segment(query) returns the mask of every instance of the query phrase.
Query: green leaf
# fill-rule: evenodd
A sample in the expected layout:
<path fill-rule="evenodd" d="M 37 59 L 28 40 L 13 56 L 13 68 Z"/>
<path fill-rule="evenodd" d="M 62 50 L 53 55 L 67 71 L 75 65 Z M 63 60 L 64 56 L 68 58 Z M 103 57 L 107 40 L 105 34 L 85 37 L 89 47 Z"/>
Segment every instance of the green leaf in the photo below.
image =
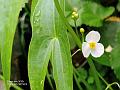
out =
<path fill-rule="evenodd" d="M 120 10 L 120 0 L 119 1 L 117 5 L 117 8 L 119 12 Z"/>
<path fill-rule="evenodd" d="M 76 44 L 71 34 L 69 32 L 67 33 L 68 35 L 70 46 L 70 48 L 71 50 L 75 48 L 76 46 Z"/>
<path fill-rule="evenodd" d="M 102 26 L 104 27 L 101 27 L 99 31 L 101 34 L 101 41 L 105 47 L 105 48 L 109 46 L 107 45 L 111 45 L 113 48 L 116 44 L 116 36 L 118 31 L 120 31 L 120 23 L 118 22 L 110 22 L 106 23 Z M 119 36 L 119 35 L 118 34 L 118 36 Z"/>
<path fill-rule="evenodd" d="M 81 2 L 83 1 L 79 0 L 65 0 L 65 9 L 66 11 L 70 11 L 74 9 L 72 8 L 80 8 Z"/>
<path fill-rule="evenodd" d="M 120 53 L 120 23 L 118 22 L 108 22 L 107 24 L 106 22 L 102 28 L 100 28 L 101 35 L 102 37 L 101 38 L 101 42 L 104 44 L 105 48 L 109 45 L 111 45 L 113 49 L 109 54 L 109 59 L 111 67 L 114 71 L 119 80 L 120 80 L 120 57 L 119 59 Z M 101 62 L 103 63 L 103 62 L 105 63 L 103 64 L 108 64 L 104 62 L 106 61 Z"/>
<path fill-rule="evenodd" d="M 108 56 L 105 52 L 101 57 L 92 59 L 99 63 L 106 66 L 111 66 L 110 63 L 110 59 L 109 54 Z"/>
<path fill-rule="evenodd" d="M 94 82 L 94 78 L 91 76 L 89 76 L 87 80 L 87 81 L 89 84 L 93 84 Z"/>
<path fill-rule="evenodd" d="M 43 90 L 44 86 L 44 82 L 47 70 L 49 59 L 51 59 L 53 70 L 53 74 L 55 81 L 57 90 L 62 90 L 60 89 L 67 90 L 67 89 L 71 90 L 73 89 L 72 80 L 72 62 L 70 52 L 70 47 L 66 29 L 63 24 L 61 19 L 57 11 L 53 0 L 36 0 L 38 1 L 33 1 L 32 10 L 31 22 L 32 26 L 32 38 L 29 50 L 29 58 L 28 65 L 29 73 L 28 71 L 30 83 L 31 89 L 32 90 Z M 64 0 L 59 0 L 60 2 L 60 4 L 64 11 Z"/>
<path fill-rule="evenodd" d="M 36 0 L 31 3 L 33 3 L 32 6 L 32 15 L 31 17 L 32 31 L 33 29 L 32 34 L 32 38 L 29 51 L 29 55 L 28 68 L 29 77 L 31 88 L 31 90 L 43 90 L 44 82 L 46 73 L 49 60 L 51 53 L 52 44 L 54 44 L 51 35 L 52 37 L 52 33 L 54 30 L 54 25 L 52 20 L 53 18 L 53 10 L 54 12 L 53 2 L 52 2 L 49 0 L 38 0 L 36 3 Z M 45 4 L 47 3 L 45 2 L 51 2 L 49 3 Z M 49 9 L 51 10 L 48 10 Z M 47 17 L 49 18 L 46 18 Z"/>
<path fill-rule="evenodd" d="M 113 13 L 114 9 L 113 7 L 104 7 L 99 4 L 92 2 L 88 1 L 84 1 L 84 2 L 81 6 L 81 7 L 78 12 L 79 16 L 78 20 L 77 21 L 77 26 L 80 26 L 82 24 L 86 24 L 86 25 L 99 27 L 102 26 L 103 22 L 104 19 L 109 16 Z M 72 16 L 68 17 L 69 23 L 73 26 L 74 26 L 74 22 L 71 17 Z"/>
<path fill-rule="evenodd" d="M 79 81 L 84 80 L 87 78 L 87 71 L 83 68 L 78 68 L 77 70 L 79 75 L 78 78 Z"/>
<path fill-rule="evenodd" d="M 111 58 L 113 58 L 109 61 L 111 61 L 111 66 L 113 70 L 114 68 L 114 72 L 119 80 L 120 80 L 120 57 L 119 59 L 120 53 L 120 27 L 116 34 L 116 44 L 114 48 L 113 49 L 112 53 L 111 54 Z"/>
<path fill-rule="evenodd" d="M 120 27 L 119 25 L 118 31 L 117 29 L 115 40 L 117 44 L 120 44 Z M 120 25 L 120 23 L 118 24 Z"/>
<path fill-rule="evenodd" d="M 99 77 L 98 77 L 96 68 L 91 58 L 90 57 L 87 59 L 90 66 L 90 73 L 88 74 L 91 74 L 94 78 L 96 85 L 97 90 L 102 90 L 102 89 Z"/>
<path fill-rule="evenodd" d="M 116 45 L 111 54 L 112 59 L 111 60 L 111 66 L 114 71 L 114 72 L 119 80 L 120 80 L 120 57 L 119 59 L 120 55 L 120 44 Z"/>
<path fill-rule="evenodd" d="M 67 48 L 68 48 L 68 43 L 69 45 L 68 41 L 66 44 L 66 40 L 68 39 L 62 39 L 65 37 L 60 37 L 60 38 L 55 40 L 53 48 L 52 57 L 53 73 L 57 89 L 58 90 L 62 90 L 60 89 L 65 90 L 72 90 L 73 86 L 72 88 L 72 79 L 73 75 L 72 74 L 72 65 L 70 56 L 69 51 Z"/>
<path fill-rule="evenodd" d="M 11 59 L 12 47 L 14 36 L 14 34 L 15 32 L 18 19 L 19 13 L 22 7 L 26 1 L 27 0 L 9 0 L 3 1 L 5 0 L 0 0 L 1 5 L 0 6 L 0 12 L 1 10 L 0 19 L 0 34 L 1 42 L 0 40 L 1 44 L 1 55 L 2 65 L 3 75 L 5 79 L 6 89 L 8 90 L 9 88 L 8 84 L 7 86 L 9 80 L 10 80 L 11 63 Z M 14 10 L 14 14 L 13 12 Z"/>

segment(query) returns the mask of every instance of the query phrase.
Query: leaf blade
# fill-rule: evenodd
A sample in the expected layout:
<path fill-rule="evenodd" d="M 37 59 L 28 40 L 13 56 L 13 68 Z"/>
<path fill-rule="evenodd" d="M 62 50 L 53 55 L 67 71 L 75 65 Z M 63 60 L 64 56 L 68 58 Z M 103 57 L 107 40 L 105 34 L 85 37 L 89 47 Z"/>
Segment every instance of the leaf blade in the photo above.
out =
<path fill-rule="evenodd" d="M 44 80 L 47 69 L 47 65 L 50 58 L 50 55 L 54 53 L 54 55 L 58 55 L 60 53 L 56 52 L 53 52 L 53 48 L 56 44 L 56 40 L 58 40 L 57 43 L 61 43 L 60 46 L 61 47 L 63 47 L 65 42 L 66 43 L 64 49 L 63 51 L 63 48 L 61 52 L 66 53 L 64 54 L 68 53 L 67 56 L 69 60 L 66 59 L 67 58 L 61 59 L 61 64 L 65 60 L 65 62 L 69 64 L 70 62 L 70 66 L 66 66 L 69 67 L 70 67 L 68 72 L 66 67 L 65 66 L 65 70 L 67 74 L 67 75 L 63 73 L 62 72 L 62 77 L 69 77 L 69 80 L 62 81 L 64 79 L 60 80 L 60 84 L 57 79 L 55 78 L 56 85 L 58 86 L 58 82 L 60 85 L 61 86 L 56 88 L 59 90 L 60 90 L 63 82 L 67 83 L 68 81 L 70 82 L 69 85 L 68 85 L 67 84 L 65 89 L 65 84 L 63 89 L 66 90 L 68 86 L 69 87 L 69 90 L 72 90 L 72 73 L 71 69 L 72 65 L 71 61 L 72 62 L 70 54 L 70 48 L 68 39 L 67 35 L 67 31 L 61 21 L 62 21 L 59 16 L 54 5 L 54 2 L 49 0 L 38 0 L 38 1 L 32 10 L 33 10 L 32 12 L 31 21 L 32 25 L 33 33 L 31 44 L 30 46 L 28 66 L 29 70 L 29 77 L 31 88 L 33 90 L 40 89 L 38 90 L 43 90 L 44 83 L 40 84 L 42 80 L 43 82 Z M 52 63 L 58 61 L 56 60 L 62 57 L 60 57 L 53 59 L 52 62 Z M 36 57 L 40 58 L 38 62 L 33 65 L 32 65 L 37 59 Z M 61 0 L 61 2 L 64 8 L 64 0 Z M 60 69 L 64 69 L 64 67 L 62 66 L 58 68 Z M 61 77 L 60 75 L 54 74 L 59 78 Z M 47 59 L 44 59 L 43 61 L 43 57 L 47 57 Z M 40 64 L 44 62 L 45 60 L 45 64 L 43 65 L 44 64 Z M 35 71 L 33 71 L 33 69 L 37 70 L 37 72 Z M 45 52 L 47 51 L 46 48 L 47 48 L 49 52 Z M 40 47 L 42 43 L 43 45 L 43 46 L 41 47 Z M 57 66 L 53 65 L 54 68 Z M 43 52 L 44 53 L 39 53 L 39 52 Z M 44 44 L 43 44 L 43 40 L 44 42 Z M 51 44 L 49 43 L 50 41 L 51 43 Z M 46 44 L 45 47 L 44 45 L 45 44 Z M 57 50 L 57 45 L 56 48 Z M 48 48 L 49 46 L 49 50 Z M 35 48 L 35 52 L 34 50 Z M 64 40 L 64 43 L 63 42 Z M 68 49 L 65 49 L 66 48 Z M 55 72 L 55 69 L 54 70 Z"/>
<path fill-rule="evenodd" d="M 72 64 L 70 60 L 71 60 L 70 58 L 69 51 L 65 49 L 69 47 L 65 47 L 67 46 L 63 44 L 66 44 L 64 43 L 60 40 L 56 39 L 54 43 L 52 59 L 53 71 L 54 78 L 56 83 L 57 90 L 62 90 L 60 89 L 65 90 L 67 90 L 65 89 L 71 90 L 73 89 L 72 82 L 72 77 L 71 79 L 72 75 Z"/>
<path fill-rule="evenodd" d="M 52 41 L 53 42 L 51 35 L 52 37 L 53 27 L 54 29 L 53 23 L 51 19 L 53 19 L 52 12 L 53 14 L 53 3 L 45 3 L 48 2 L 52 2 L 49 0 L 35 0 L 33 1 L 32 2 L 32 12 L 31 10 L 32 14 L 31 18 L 32 30 L 32 38 L 29 50 L 28 68 L 28 72 L 29 76 L 30 84 L 32 90 L 43 90 L 44 83 L 45 77 L 47 71 L 47 67 L 51 53 L 51 49 L 50 49 L 52 45 Z M 48 8 L 49 10 L 47 13 Z M 48 18 L 45 17 L 47 16 Z M 36 71 L 33 70 L 35 69 Z M 33 64 L 34 62 L 34 66 Z"/>
<path fill-rule="evenodd" d="M 8 82 L 10 79 L 11 62 L 12 47 L 14 36 L 15 31 L 16 27 L 19 14 L 20 11 L 22 7 L 26 1 L 27 0 L 23 0 L 17 1 L 19 0 L 13 0 L 11 1 L 7 0 L 6 2 L 3 0 L 1 0 L 0 3 L 1 3 L 0 8 L 1 12 L 0 17 L 0 30 L 1 36 L 0 34 L 1 40 L 0 44 L 1 48 L 0 46 L 1 50 L 1 57 L 2 65 L 3 75 L 5 79 L 5 83 L 6 87 L 7 90 L 9 89 Z M 13 12 L 14 10 L 14 14 Z"/>

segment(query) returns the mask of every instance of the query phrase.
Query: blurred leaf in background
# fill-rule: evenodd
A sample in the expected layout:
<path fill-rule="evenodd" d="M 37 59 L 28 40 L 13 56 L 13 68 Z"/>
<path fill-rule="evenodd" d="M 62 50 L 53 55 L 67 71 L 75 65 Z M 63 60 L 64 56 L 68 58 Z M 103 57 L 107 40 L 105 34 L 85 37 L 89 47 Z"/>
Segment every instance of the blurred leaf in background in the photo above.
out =
<path fill-rule="evenodd" d="M 120 23 L 118 22 L 106 22 L 108 23 L 104 23 L 104 25 L 100 28 L 99 32 L 100 30 L 101 34 L 102 38 L 101 36 L 101 42 L 104 44 L 105 48 L 109 45 L 111 45 L 113 48 L 115 46 L 117 42 L 116 41 L 116 37 L 117 33 L 120 29 Z"/>
<path fill-rule="evenodd" d="M 119 1 L 117 5 L 117 8 L 120 13 L 120 0 Z"/>
<path fill-rule="evenodd" d="M 114 46 L 113 51 L 111 52 L 111 67 L 112 67 L 112 69 L 113 69 L 118 79 L 120 80 L 120 25 L 119 25 L 119 30 L 117 31 L 117 33 L 116 33 L 116 38 L 115 38 L 116 43 L 115 46 Z M 120 23 L 119 23 L 120 24 Z"/>
<path fill-rule="evenodd" d="M 72 26 L 76 26 L 74 24 L 74 22 L 71 17 L 71 15 L 70 15 L 74 8 L 77 8 L 78 10 L 79 17 L 77 21 L 77 26 L 81 26 L 79 25 L 84 24 L 91 26 L 99 27 L 103 25 L 103 23 L 104 19 L 111 15 L 114 11 L 114 7 L 104 7 L 101 5 L 97 3 L 89 1 L 83 1 L 85 2 L 81 1 L 78 1 L 80 2 L 79 6 L 81 7 L 71 7 L 73 8 L 70 12 L 69 10 L 69 14 L 67 16 L 69 22 Z"/>
<path fill-rule="evenodd" d="M 103 56 L 102 54 L 102 56 L 98 58 L 96 58 L 92 59 L 99 63 L 103 65 L 111 67 L 109 66 L 111 66 L 110 63 L 110 59 L 108 58 L 110 58 L 108 54 L 106 53 L 105 52 Z"/>

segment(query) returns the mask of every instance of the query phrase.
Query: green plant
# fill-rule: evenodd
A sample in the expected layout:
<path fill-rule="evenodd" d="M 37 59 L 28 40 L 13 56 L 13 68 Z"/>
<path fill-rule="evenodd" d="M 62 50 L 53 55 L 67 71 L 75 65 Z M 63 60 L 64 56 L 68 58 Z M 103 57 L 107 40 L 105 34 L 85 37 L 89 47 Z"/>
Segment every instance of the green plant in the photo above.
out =
<path fill-rule="evenodd" d="M 31 90 L 43 90 L 44 88 L 45 77 L 47 77 L 49 83 L 52 89 L 63 90 L 73 90 L 73 79 L 74 79 L 79 90 L 85 90 L 83 89 L 92 90 L 94 89 L 99 90 L 108 89 L 113 90 L 112 85 L 117 84 L 119 88 L 120 73 L 119 70 L 120 70 L 119 55 L 120 49 L 119 45 L 120 41 L 120 22 L 116 23 L 111 23 L 106 22 L 106 18 L 110 17 L 114 11 L 114 7 L 105 7 L 101 5 L 99 1 L 95 0 L 86 1 L 78 0 L 32 0 L 31 11 L 31 16 L 32 36 L 29 48 L 28 57 L 28 74 L 30 85 Z M 0 6 L 0 12 L 1 10 L 0 19 L 0 57 L 2 65 L 3 76 L 1 76 L 2 80 L 5 82 L 5 86 L 6 90 L 9 90 L 11 86 L 9 83 L 11 74 L 11 59 L 13 42 L 16 28 L 18 21 L 19 14 L 24 5 L 28 0 L 6 0 L 6 3 L 4 0 L 0 0 L 1 5 Z M 93 28 L 101 33 L 101 42 L 104 44 L 105 48 L 110 45 L 114 48 L 113 51 L 105 52 L 103 56 L 99 55 L 100 56 L 91 55 L 86 56 L 83 51 L 84 51 L 83 46 L 85 39 L 86 34 L 93 29 Z M 118 82 L 114 81 L 111 85 L 103 78 L 107 72 L 100 70 L 103 66 L 108 67 L 113 69 L 115 74 L 118 79 Z M 84 54 L 80 56 L 86 60 L 80 67 L 76 69 L 72 63 L 72 58 L 79 52 Z M 90 44 L 91 50 L 95 49 L 98 42 L 91 42 L 87 41 L 88 45 Z M 75 49 L 76 45 L 78 50 L 71 55 L 71 49 Z M 82 28 L 80 31 L 78 30 L 82 25 L 86 25 L 87 30 Z M 18 86 L 14 85 L 12 87 L 18 90 L 22 90 Z M 88 63 L 89 68 L 86 69 L 82 67 L 87 63 Z M 48 66 L 49 62 L 52 66 L 48 72 Z M 53 85 L 52 77 L 54 79 L 56 88 Z M 119 10 L 119 2 L 117 5 L 118 12 Z M 110 35 L 111 32 L 114 35 Z M 115 39 L 111 40 L 110 38 Z M 102 65 L 100 66 L 96 64 Z M 98 57 L 100 58 L 93 58 Z"/>

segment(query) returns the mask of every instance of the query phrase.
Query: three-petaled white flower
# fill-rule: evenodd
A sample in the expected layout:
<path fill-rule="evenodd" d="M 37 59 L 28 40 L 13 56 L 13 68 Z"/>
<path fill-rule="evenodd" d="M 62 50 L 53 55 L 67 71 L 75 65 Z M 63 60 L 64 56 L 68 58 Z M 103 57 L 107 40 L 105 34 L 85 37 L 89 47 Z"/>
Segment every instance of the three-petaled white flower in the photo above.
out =
<path fill-rule="evenodd" d="M 87 41 L 85 42 L 83 42 L 82 47 L 82 52 L 85 58 L 86 57 L 87 58 L 90 54 L 90 52 L 92 56 L 95 57 L 100 57 L 104 52 L 104 46 L 100 43 L 97 42 L 100 40 L 100 36 L 99 32 L 95 31 L 90 31 L 86 36 L 85 40 Z"/>

